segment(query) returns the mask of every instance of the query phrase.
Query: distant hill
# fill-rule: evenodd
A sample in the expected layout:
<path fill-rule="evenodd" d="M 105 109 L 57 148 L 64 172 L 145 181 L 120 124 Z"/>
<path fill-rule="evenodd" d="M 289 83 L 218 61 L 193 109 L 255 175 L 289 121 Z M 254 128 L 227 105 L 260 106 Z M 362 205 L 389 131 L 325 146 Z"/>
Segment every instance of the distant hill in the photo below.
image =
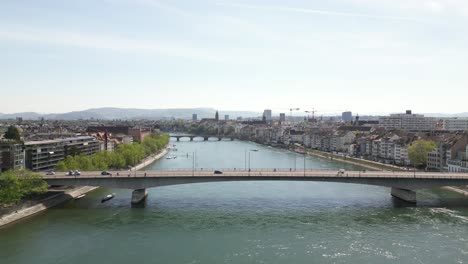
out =
<path fill-rule="evenodd" d="M 184 108 L 162 109 L 148 109 L 126 108 L 116 108 L 109 107 L 105 108 L 96 108 L 79 111 L 75 111 L 64 113 L 42 114 L 32 112 L 28 112 L 8 114 L 0 114 L 0 119 L 14 119 L 17 117 L 21 117 L 26 120 L 36 120 L 42 118 L 48 119 L 65 120 L 90 119 L 102 119 L 107 120 L 120 119 L 124 120 L 129 119 L 148 119 L 152 120 L 176 118 L 177 119 L 191 119 L 193 114 L 197 114 L 198 119 L 205 118 L 214 118 L 216 110 L 211 108 Z M 246 111 L 219 111 L 219 118 L 224 120 L 224 115 L 229 115 L 232 120 L 239 116 L 246 117 L 257 117 L 261 116 L 261 113 Z"/>

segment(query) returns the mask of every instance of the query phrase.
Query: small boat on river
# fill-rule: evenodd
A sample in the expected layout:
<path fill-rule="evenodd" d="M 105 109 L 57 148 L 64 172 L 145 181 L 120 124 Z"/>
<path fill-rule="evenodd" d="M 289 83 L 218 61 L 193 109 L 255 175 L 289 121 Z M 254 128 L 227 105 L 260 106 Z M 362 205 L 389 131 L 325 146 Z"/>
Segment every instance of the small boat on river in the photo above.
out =
<path fill-rule="evenodd" d="M 103 198 L 101 199 L 101 203 L 103 203 L 109 200 L 114 198 L 115 196 L 115 194 L 109 194 L 107 195 Z"/>

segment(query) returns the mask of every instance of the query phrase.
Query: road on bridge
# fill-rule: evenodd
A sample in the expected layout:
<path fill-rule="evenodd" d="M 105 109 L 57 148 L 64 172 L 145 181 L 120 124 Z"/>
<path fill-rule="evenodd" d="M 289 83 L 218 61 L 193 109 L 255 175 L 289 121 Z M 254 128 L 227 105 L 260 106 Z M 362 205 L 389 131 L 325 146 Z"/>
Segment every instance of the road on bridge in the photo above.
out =
<path fill-rule="evenodd" d="M 406 179 L 410 178 L 425 179 L 441 179 L 445 180 L 452 179 L 468 179 L 468 173 L 440 172 L 425 172 L 403 171 L 349 171 L 327 170 L 308 170 L 304 171 L 274 170 L 254 170 L 250 171 L 242 170 L 223 170 L 221 174 L 215 174 L 213 170 L 156 170 L 152 171 L 136 171 L 109 171 L 113 176 L 101 175 L 100 171 L 81 172 L 81 176 L 68 176 L 66 173 L 53 175 L 43 175 L 43 179 L 64 179 L 76 177 L 85 178 L 122 178 L 135 177 L 139 178 L 164 177 L 187 177 L 191 176 L 198 177 L 281 177 L 311 177 L 356 178 L 371 178 L 394 179 L 399 178 Z"/>

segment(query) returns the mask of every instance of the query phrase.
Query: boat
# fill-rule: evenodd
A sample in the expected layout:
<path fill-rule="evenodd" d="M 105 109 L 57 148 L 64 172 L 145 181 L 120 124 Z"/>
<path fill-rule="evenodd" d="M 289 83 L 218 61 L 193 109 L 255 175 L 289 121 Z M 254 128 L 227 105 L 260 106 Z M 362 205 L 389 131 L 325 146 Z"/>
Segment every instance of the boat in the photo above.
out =
<path fill-rule="evenodd" d="M 177 156 L 167 156 L 166 159 L 173 159 L 177 158 Z"/>
<path fill-rule="evenodd" d="M 82 198 L 86 196 L 86 194 L 81 194 L 77 196 L 73 199 L 77 200 Z"/>
<path fill-rule="evenodd" d="M 115 197 L 115 194 L 109 194 L 105 196 L 105 197 L 101 199 L 101 203 L 103 203 Z"/>

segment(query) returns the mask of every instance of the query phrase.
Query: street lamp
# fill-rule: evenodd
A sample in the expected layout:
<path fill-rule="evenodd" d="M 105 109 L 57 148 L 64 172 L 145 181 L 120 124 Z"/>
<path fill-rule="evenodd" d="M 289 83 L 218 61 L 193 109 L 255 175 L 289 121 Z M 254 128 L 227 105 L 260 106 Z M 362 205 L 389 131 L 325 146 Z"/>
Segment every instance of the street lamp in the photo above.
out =
<path fill-rule="evenodd" d="M 55 154 L 54 153 L 53 151 L 49 151 L 48 154 L 48 163 L 52 162 L 50 161 L 51 155 Z"/>
<path fill-rule="evenodd" d="M 251 168 L 250 165 L 250 155 L 251 157 L 250 153 L 253 152 L 257 152 L 260 150 L 256 149 L 250 149 L 249 152 L 248 159 L 249 177 L 250 175 Z"/>

